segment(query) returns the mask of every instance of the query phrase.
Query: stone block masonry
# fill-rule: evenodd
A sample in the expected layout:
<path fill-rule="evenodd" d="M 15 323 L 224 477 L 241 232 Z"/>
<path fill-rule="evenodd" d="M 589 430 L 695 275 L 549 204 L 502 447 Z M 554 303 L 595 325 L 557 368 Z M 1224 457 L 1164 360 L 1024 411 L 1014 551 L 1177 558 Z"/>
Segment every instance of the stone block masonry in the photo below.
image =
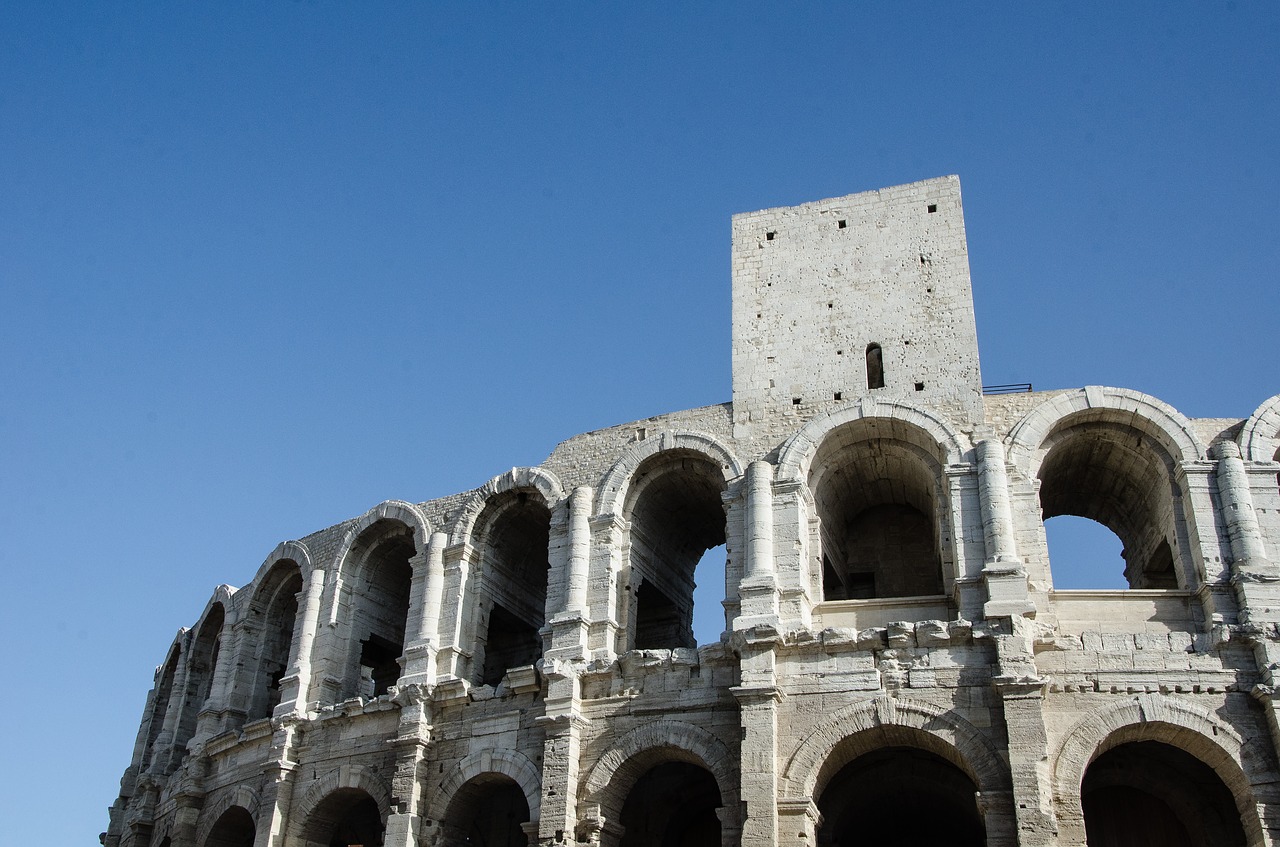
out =
<path fill-rule="evenodd" d="M 424 503 L 387 501 L 348 521 L 276 547 L 244 588 L 216 587 L 202 615 L 164 651 L 103 841 L 108 847 L 324 847 L 358 845 L 747 845 L 761 847 L 866 843 L 1272 845 L 1280 834 L 1280 740 L 1275 671 L 1280 665 L 1280 394 L 1246 420 L 1190 419 L 1153 397 L 1110 386 L 983 397 L 959 181 L 950 177 L 733 218 L 733 402 L 650 418 L 568 438 L 538 467 L 514 469 L 463 493 Z M 1043 522 L 1060 514 L 1093 519 L 1113 530 L 1124 545 L 1126 590 L 1058 591 Z M 692 632 L 694 569 L 708 548 L 726 549 L 720 640 L 698 646 Z"/>

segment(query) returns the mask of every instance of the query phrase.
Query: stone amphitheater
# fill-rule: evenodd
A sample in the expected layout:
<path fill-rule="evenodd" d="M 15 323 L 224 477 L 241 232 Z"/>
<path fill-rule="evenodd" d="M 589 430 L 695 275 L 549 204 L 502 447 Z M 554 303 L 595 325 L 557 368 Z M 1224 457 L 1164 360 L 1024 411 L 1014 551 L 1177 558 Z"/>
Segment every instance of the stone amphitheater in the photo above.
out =
<path fill-rule="evenodd" d="M 305 847 L 601 844 L 622 847 L 909 844 L 990 845 L 1266 845 L 1280 842 L 1277 694 L 1280 516 L 1280 394 L 1245 419 L 1189 419 L 1156 398 L 1121 388 L 983 393 L 958 179 L 946 178 L 734 217 L 732 229 L 732 402 L 659 416 L 569 438 L 538 467 L 515 468 L 466 493 L 422 503 L 387 501 L 344 523 L 277 545 L 245 588 L 216 587 L 198 621 L 177 634 L 159 666 L 103 843 L 109 847 Z M 1062 514 L 1099 521 L 1122 541 L 1125 590 L 1055 590 L 1044 521 Z M 695 565 L 724 545 L 723 634 L 699 647 L 691 630 Z"/>

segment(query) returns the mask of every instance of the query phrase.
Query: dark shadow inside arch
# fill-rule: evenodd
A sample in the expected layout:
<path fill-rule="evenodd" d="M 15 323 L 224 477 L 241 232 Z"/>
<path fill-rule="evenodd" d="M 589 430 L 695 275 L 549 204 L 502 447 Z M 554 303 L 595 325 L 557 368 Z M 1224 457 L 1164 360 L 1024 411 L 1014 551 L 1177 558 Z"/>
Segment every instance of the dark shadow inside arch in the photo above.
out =
<path fill-rule="evenodd" d="M 698 642 L 693 630 L 695 571 L 705 552 L 726 543 L 725 516 L 721 495 L 726 486 L 721 468 L 701 455 L 680 449 L 654 455 L 640 465 L 631 482 L 634 497 L 627 511 L 631 524 L 630 547 L 631 587 L 633 591 L 632 649 L 693 648 Z M 723 581 L 715 593 L 718 599 L 724 599 Z"/>
<path fill-rule="evenodd" d="M 938 485 L 936 463 L 920 447 L 888 437 L 853 437 L 848 431 L 835 433 L 824 444 L 812 465 L 823 470 L 813 490 L 819 523 L 823 600 L 847 600 L 940 595 L 944 589 L 938 528 Z M 875 433 L 872 423 L 850 429 Z"/>
<path fill-rule="evenodd" d="M 319 804 L 306 821 L 304 843 L 308 847 L 380 847 L 383 843 L 384 829 L 377 802 L 364 790 L 353 788 L 344 788 L 331 793 Z"/>
<path fill-rule="evenodd" d="M 721 796 L 714 776 L 704 768 L 688 762 L 670 761 L 651 767 L 632 787 L 622 808 L 620 822 L 624 831 L 618 847 L 721 847 L 720 822 L 716 812 L 721 804 Z"/>
<path fill-rule="evenodd" d="M 1052 436 L 1055 442 L 1039 468 L 1040 500 L 1043 520 L 1066 515 L 1093 520 L 1114 533 L 1121 540 L 1123 577 L 1130 589 L 1178 589 L 1173 549 L 1174 504 L 1172 498 L 1173 485 L 1166 465 L 1148 437 L 1131 427 L 1097 421 L 1086 421 L 1065 428 Z M 1073 587 L 1106 587 L 1101 585 L 1086 586 L 1064 573 L 1064 582 Z M 1058 567 L 1051 554 L 1051 566 Z"/>
<path fill-rule="evenodd" d="M 817 803 L 824 821 L 816 836 L 819 847 L 850 847 L 854 845 L 912 844 L 944 844 L 950 847 L 983 847 L 986 833 L 978 806 L 976 785 L 963 771 L 936 754 L 910 747 L 891 747 L 860 755 L 840 769 L 827 783 Z"/>
<path fill-rule="evenodd" d="M 533 664 L 541 658 L 543 646 L 541 630 L 544 624 L 549 567 L 550 510 L 537 490 L 505 492 L 492 498 L 477 520 L 477 525 L 485 527 L 481 566 L 485 595 L 481 602 L 482 632 L 478 650 L 481 654 L 481 684 L 498 686 L 508 669 Z"/>
<path fill-rule="evenodd" d="M 489 773 L 475 777 L 462 786 L 451 800 L 442 820 L 443 847 L 525 847 L 529 842 L 522 825 L 530 821 L 530 812 L 526 796 L 517 782 L 502 774 Z"/>
<path fill-rule="evenodd" d="M 386 694 L 399 678 L 401 670 L 399 661 L 403 651 L 412 579 L 411 558 L 417 553 L 412 529 L 399 521 L 382 518 L 363 532 L 349 557 L 358 562 L 350 593 L 353 665 L 344 696 L 358 695 L 369 698 Z"/>
<path fill-rule="evenodd" d="M 187 659 L 187 679 L 180 706 L 180 712 L 174 744 L 166 772 L 172 771 L 186 754 L 187 745 L 197 730 L 200 715 L 213 691 L 215 672 L 221 647 L 225 613 L 222 604 L 218 602 L 213 604 L 196 634 Z"/>
<path fill-rule="evenodd" d="M 1210 767 L 1182 749 L 1154 741 L 1124 743 L 1098 756 L 1087 768 L 1081 787 L 1081 798 L 1089 847 L 1243 847 L 1247 842 L 1235 801 L 1225 784 Z"/>
<path fill-rule="evenodd" d="M 173 690 L 180 654 L 179 649 L 174 649 L 164 666 L 156 686 L 152 709 L 147 730 L 147 738 L 142 760 L 143 769 L 150 769 L 157 739 L 163 728 Z"/>
<path fill-rule="evenodd" d="M 259 641 L 253 659 L 253 676 L 252 689 L 246 715 L 247 720 L 269 717 L 281 699 L 281 682 L 287 671 L 298 608 L 297 595 L 302 589 L 302 577 L 298 565 L 290 560 L 283 560 L 271 570 L 249 608 L 250 618 L 260 624 Z"/>
<path fill-rule="evenodd" d="M 247 810 L 239 806 L 233 806 L 225 811 L 216 821 L 204 843 L 204 847 L 253 847 L 256 833 L 255 825 L 252 817 Z"/>

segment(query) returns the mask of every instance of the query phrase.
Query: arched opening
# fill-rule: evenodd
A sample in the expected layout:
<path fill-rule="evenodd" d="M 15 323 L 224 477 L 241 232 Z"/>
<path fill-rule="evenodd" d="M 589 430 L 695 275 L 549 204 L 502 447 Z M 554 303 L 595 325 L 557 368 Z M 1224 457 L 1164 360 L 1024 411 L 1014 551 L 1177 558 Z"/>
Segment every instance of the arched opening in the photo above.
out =
<path fill-rule="evenodd" d="M 877 389 L 885 387 L 882 347 L 876 343 L 872 343 L 867 346 L 865 356 L 866 362 L 867 384 L 868 389 Z"/>
<path fill-rule="evenodd" d="M 671 450 L 651 456 L 642 463 L 633 476 L 625 512 L 630 522 L 629 563 L 630 567 L 628 619 L 633 649 L 665 649 L 698 646 L 693 630 L 695 569 L 707 550 L 726 544 L 725 517 L 721 496 L 726 486 L 721 468 L 702 455 L 684 450 Z M 722 579 L 717 599 L 724 599 Z"/>
<path fill-rule="evenodd" d="M 270 716 L 281 699 L 280 684 L 288 669 L 298 607 L 297 596 L 302 591 L 302 576 L 297 564 L 290 560 L 283 560 L 274 566 L 259 589 L 249 607 L 250 620 L 261 626 L 257 647 L 252 662 L 253 682 L 247 713 L 248 721 Z"/>
<path fill-rule="evenodd" d="M 1099 522 L 1121 539 L 1124 580 L 1131 589 L 1172 589 L 1180 587 L 1174 558 L 1175 532 L 1174 486 L 1169 467 L 1148 436 L 1131 426 L 1099 421 L 1086 421 L 1063 426 L 1048 438 L 1048 452 L 1039 468 L 1040 502 L 1044 521 L 1064 514 Z M 1100 585 L 1079 585 L 1080 579 L 1065 578 L 1074 587 L 1104 588 Z M 1057 578 L 1058 563 L 1051 560 Z"/>
<path fill-rule="evenodd" d="M 940 595 L 944 592 L 940 525 L 941 469 L 935 446 L 925 434 L 902 422 L 862 418 L 827 435 L 812 461 L 809 482 L 819 520 L 818 559 L 822 570 L 823 600 L 847 600 Z"/>
<path fill-rule="evenodd" d="M 156 740 L 163 727 L 171 698 L 180 654 L 179 650 L 175 646 L 164 665 L 157 684 L 155 697 L 153 703 L 147 731 L 147 738 L 142 761 L 143 769 L 150 767 Z"/>
<path fill-rule="evenodd" d="M 1099 522 L 1070 515 L 1060 515 L 1044 521 L 1050 560 L 1054 563 L 1055 587 L 1061 590 L 1089 589 L 1100 590 L 1126 589 L 1128 584 L 1124 577 L 1123 544 L 1116 534 Z"/>
<path fill-rule="evenodd" d="M 222 603 L 215 603 L 208 612 L 193 641 L 188 660 L 188 674 L 178 729 L 175 740 L 175 748 L 181 756 L 195 732 L 199 715 L 211 695 L 220 648 L 225 615 Z"/>
<path fill-rule="evenodd" d="M 367 528 L 353 547 L 348 559 L 352 564 L 352 584 L 347 600 L 351 607 L 345 611 L 351 627 L 350 659 L 343 696 L 348 697 L 357 695 L 369 698 L 386 694 L 399 678 L 401 670 L 399 660 L 403 652 L 412 578 L 411 559 L 416 552 L 413 530 L 402 522 L 383 518 Z"/>
<path fill-rule="evenodd" d="M 1081 786 L 1081 798 L 1089 847 L 1243 847 L 1247 842 L 1238 809 L 1229 789 L 1209 766 L 1177 747 L 1154 741 L 1137 741 L 1119 745 L 1098 756 L 1087 768 Z"/>
<path fill-rule="evenodd" d="M 498 686 L 508 669 L 534 664 L 542 655 L 542 628 L 544 624 L 549 564 L 550 509 L 537 490 L 516 490 L 492 497 L 476 521 L 481 528 L 481 595 L 475 663 L 480 670 L 480 684 Z"/>
<path fill-rule="evenodd" d="M 384 826 L 377 802 L 365 791 L 355 788 L 344 788 L 332 792 L 322 800 L 308 818 L 305 826 L 304 843 L 308 847 L 379 847 L 383 844 Z"/>
<path fill-rule="evenodd" d="M 255 823 L 250 813 L 241 806 L 231 806 L 217 819 L 204 843 L 204 847 L 253 847 L 256 833 Z"/>
<path fill-rule="evenodd" d="M 917 844 L 945 844 L 954 847 L 981 847 L 986 843 L 985 829 L 977 801 L 977 787 L 966 773 L 940 756 L 914 747 L 886 747 L 861 755 L 844 765 L 827 781 L 817 802 L 824 822 L 816 834 L 819 847 L 845 847 L 894 843 Z"/>
<path fill-rule="evenodd" d="M 684 761 L 668 761 L 652 767 L 637 780 L 627 795 L 619 819 L 624 831 L 618 847 L 721 847 L 720 820 L 716 813 L 722 802 L 720 792 L 714 776 L 703 767 Z"/>
<path fill-rule="evenodd" d="M 450 801 L 442 821 L 443 847 L 524 847 L 530 842 L 522 825 L 530 821 L 528 802 L 519 784 L 504 774 L 486 773 L 473 778 L 459 788 Z"/>
<path fill-rule="evenodd" d="M 726 617 L 724 605 L 727 559 L 727 545 L 720 545 L 706 550 L 695 568 L 695 586 L 693 598 L 693 630 L 696 643 L 700 645 L 718 642 L 726 627 Z"/>

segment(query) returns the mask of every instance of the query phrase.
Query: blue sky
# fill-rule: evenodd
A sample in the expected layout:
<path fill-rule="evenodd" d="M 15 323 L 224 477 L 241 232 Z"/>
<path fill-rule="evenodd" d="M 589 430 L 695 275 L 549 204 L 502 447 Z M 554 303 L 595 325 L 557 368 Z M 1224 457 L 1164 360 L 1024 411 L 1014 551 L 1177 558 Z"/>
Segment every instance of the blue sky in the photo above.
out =
<path fill-rule="evenodd" d="M 388 498 L 423 500 L 471 488 L 512 466 L 539 463 L 561 439 L 598 427 L 729 399 L 729 215 L 956 173 L 963 184 L 984 381 L 1052 388 L 1104 383 L 1148 391 L 1191 416 L 1244 417 L 1280 387 L 1277 377 L 1280 5 L 1258 2 L 1110 3 L 361 4 L 276 2 L 6 4 L 0 47 L 0 505 L 5 587 L 0 606 L 5 761 L 0 800 L 11 843 L 95 844 L 127 761 L 152 672 L 178 627 L 193 623 L 216 583 L 244 584 L 276 543 L 336 523 Z"/>

